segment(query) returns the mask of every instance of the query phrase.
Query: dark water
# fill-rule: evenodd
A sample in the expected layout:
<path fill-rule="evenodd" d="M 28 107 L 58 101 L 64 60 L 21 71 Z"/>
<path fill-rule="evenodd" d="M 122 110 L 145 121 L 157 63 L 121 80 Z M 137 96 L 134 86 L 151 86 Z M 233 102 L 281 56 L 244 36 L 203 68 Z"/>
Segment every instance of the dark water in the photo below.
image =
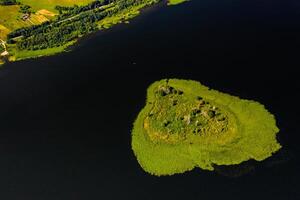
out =
<path fill-rule="evenodd" d="M 299 144 L 299 99 L 300 83 L 297 69 L 300 63 L 299 57 L 300 37 L 300 5 L 299 1 L 257 0 L 194 0 L 176 7 L 162 7 L 148 11 L 128 25 L 122 25 L 84 40 L 72 52 L 56 56 L 8 64 L 0 72 L 0 159 L 0 199 L 7 200 L 35 199 L 39 200 L 136 199 L 254 199 L 293 200 L 300 199 Z M 237 178 L 227 177 L 237 174 L 245 168 L 232 172 L 221 169 L 221 174 L 203 171 L 196 169 L 185 174 L 158 178 L 144 173 L 137 163 L 130 148 L 130 131 L 134 120 L 139 111 L 144 106 L 145 90 L 151 82 L 168 77 L 172 77 L 197 80 L 215 89 L 245 98 L 256 100 L 264 104 L 276 117 L 281 130 L 278 138 L 284 148 L 279 154 L 256 166 L 251 172 Z"/>

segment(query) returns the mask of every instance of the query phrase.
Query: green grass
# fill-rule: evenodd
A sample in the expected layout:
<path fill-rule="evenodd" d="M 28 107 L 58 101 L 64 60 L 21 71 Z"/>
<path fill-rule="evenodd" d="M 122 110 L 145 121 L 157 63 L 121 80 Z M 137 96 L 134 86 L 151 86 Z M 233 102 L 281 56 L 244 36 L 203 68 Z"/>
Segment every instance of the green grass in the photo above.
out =
<path fill-rule="evenodd" d="M 72 6 L 76 4 L 77 5 L 85 5 L 95 0 L 20 0 L 21 3 L 27 5 L 31 6 L 33 10 L 37 11 L 43 9 L 50 10 L 48 11 L 54 12 L 58 12 L 55 10 L 55 6 L 59 5 L 62 6 Z"/>
<path fill-rule="evenodd" d="M 156 101 L 152 103 L 152 108 L 149 115 L 145 118 L 144 123 L 147 127 L 147 131 L 150 139 L 154 142 L 158 142 L 159 141 L 172 144 L 173 143 L 178 143 L 178 141 L 185 142 L 201 142 L 205 141 L 208 142 L 207 139 L 213 140 L 213 142 L 221 138 L 228 129 L 229 120 L 227 116 L 231 114 L 218 108 L 218 106 L 213 105 L 208 101 L 203 100 L 202 97 L 194 95 L 185 95 L 183 91 L 174 88 L 166 84 L 156 89 L 155 96 Z"/>
<path fill-rule="evenodd" d="M 22 14 L 19 11 L 20 7 L 19 5 L 5 6 L 0 5 L 0 39 L 6 40 L 6 37 L 10 32 L 19 28 L 26 27 L 39 24 L 48 20 L 45 16 L 33 14 L 31 16 L 30 21 L 23 21 L 21 18 Z"/>
<path fill-rule="evenodd" d="M 5 49 L 0 43 L 0 55 Z"/>
<path fill-rule="evenodd" d="M 180 4 L 189 0 L 169 0 L 168 3 L 168 5 L 175 5 Z"/>
<path fill-rule="evenodd" d="M 1 6 L 0 4 L 0 25 L 4 26 L 5 28 L 10 30 L 14 30 L 18 28 L 22 27 L 26 25 L 20 18 L 19 7 L 18 5 L 8 6 Z"/>
<path fill-rule="evenodd" d="M 279 130 L 276 125 L 275 117 L 267 111 L 264 106 L 257 102 L 248 100 L 242 100 L 236 97 L 213 90 L 211 90 L 197 82 L 184 80 L 170 79 L 156 82 L 148 88 L 146 106 L 140 113 L 135 121 L 132 133 L 132 148 L 140 164 L 145 171 L 155 175 L 170 175 L 176 173 L 181 173 L 197 167 L 208 170 L 214 170 L 213 165 L 230 165 L 237 164 L 252 159 L 259 161 L 263 160 L 268 157 L 281 148 L 280 144 L 276 141 L 276 135 Z M 211 111 L 216 111 L 214 115 L 207 114 Z M 179 96 L 178 91 L 184 92 Z M 173 88 L 171 93 L 170 87 Z"/>
<path fill-rule="evenodd" d="M 18 28 L 23 27 L 27 25 L 32 25 L 25 22 L 24 22 L 20 19 L 21 13 L 19 13 L 20 6 L 18 5 L 6 6 L 0 5 L 0 24 L 11 30 L 14 30 Z M 34 11 L 38 11 L 44 9 L 48 10 L 52 12 L 58 12 L 55 10 L 55 6 L 59 5 L 64 6 L 72 6 L 76 4 L 79 5 L 85 5 L 93 1 L 94 0 L 42 0 L 20 0 L 21 3 L 24 4 L 31 6 Z"/>
<path fill-rule="evenodd" d="M 31 26 L 34 24 L 39 24 L 43 22 L 49 20 L 45 16 L 41 15 L 32 14 L 30 20 L 31 21 L 23 21 L 21 18 L 22 14 L 19 12 L 20 6 L 18 5 L 14 5 L 12 6 L 0 6 L 0 39 L 6 40 L 7 34 L 16 29 L 24 27 Z M 44 9 L 54 12 L 56 12 L 55 7 L 56 5 L 67 6 L 72 6 L 76 4 L 79 5 L 84 5 L 89 3 L 94 0 L 33 0 L 21 0 L 20 2 L 23 4 L 30 5 L 34 11 L 38 11 Z M 28 51 L 17 51 L 14 46 L 8 49 L 11 55 L 9 59 L 12 61 L 17 60 L 36 57 L 45 56 L 56 54 L 64 51 L 69 44 L 67 44 L 60 47 L 45 49 L 46 50 Z"/>
<path fill-rule="evenodd" d="M 5 41 L 9 32 L 10 32 L 10 30 L 4 26 L 0 24 L 0 39 L 4 40 Z"/>
<path fill-rule="evenodd" d="M 147 4 L 142 4 L 132 7 L 128 8 L 123 10 L 117 14 L 113 16 L 104 18 L 104 19 L 99 21 L 97 24 L 99 29 L 107 29 L 117 24 L 122 23 L 128 23 L 128 20 L 133 18 L 140 14 L 140 10 L 146 6 L 152 3 L 155 3 L 155 1 L 149 1 L 149 3 Z"/>
<path fill-rule="evenodd" d="M 66 51 L 66 48 L 70 46 L 76 42 L 77 41 L 72 41 L 62 46 L 40 50 L 25 50 L 19 51 L 21 50 L 16 50 L 16 47 L 12 45 L 8 47 L 9 52 L 11 52 L 10 61 L 15 61 L 22 60 L 30 58 L 35 58 L 45 56 L 49 56 L 53 55 Z"/>
<path fill-rule="evenodd" d="M 110 28 L 115 25 L 121 23 L 128 22 L 126 21 L 136 16 L 140 13 L 139 10 L 139 8 L 135 7 L 133 8 L 130 9 L 132 10 L 126 9 L 128 10 L 124 11 L 121 12 L 116 15 L 109 17 L 107 17 L 102 20 L 98 22 L 98 28 L 101 29 L 106 29 Z"/>

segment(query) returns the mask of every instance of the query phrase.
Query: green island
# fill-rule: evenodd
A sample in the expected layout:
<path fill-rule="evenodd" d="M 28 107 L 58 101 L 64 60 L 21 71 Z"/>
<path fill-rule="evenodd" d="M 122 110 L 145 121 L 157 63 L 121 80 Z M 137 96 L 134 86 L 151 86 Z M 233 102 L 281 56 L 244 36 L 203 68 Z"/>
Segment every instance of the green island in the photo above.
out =
<path fill-rule="evenodd" d="M 159 176 L 164 175 L 170 175 L 191 170 L 196 167 L 206 170 L 214 170 L 214 166 L 239 164 L 250 159 L 261 161 L 269 157 L 275 152 L 279 150 L 281 146 L 276 139 L 276 135 L 279 131 L 274 116 L 266 110 L 262 104 L 251 100 L 246 100 L 213 90 L 207 87 L 202 85 L 198 82 L 189 80 L 165 79 L 154 83 L 147 89 L 147 100 L 146 105 L 139 114 L 134 124 L 132 132 L 132 149 L 141 167 L 148 173 Z"/>
<path fill-rule="evenodd" d="M 143 8 L 151 6 L 162 1 L 166 1 L 170 5 L 175 5 L 183 2 L 187 0 L 94 0 L 0 0 L 0 65 L 7 61 L 14 61 L 31 58 L 53 55 L 67 50 L 69 46 L 73 45 L 81 37 L 98 30 L 107 29 L 118 23 L 128 23 L 128 20 L 138 15 Z"/>

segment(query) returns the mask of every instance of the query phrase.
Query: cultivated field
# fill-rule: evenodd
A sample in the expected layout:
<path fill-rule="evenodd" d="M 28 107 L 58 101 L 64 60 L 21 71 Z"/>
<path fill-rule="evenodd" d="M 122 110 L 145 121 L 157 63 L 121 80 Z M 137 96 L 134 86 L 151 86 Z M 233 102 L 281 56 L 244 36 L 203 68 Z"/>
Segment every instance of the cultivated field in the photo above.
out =
<path fill-rule="evenodd" d="M 18 5 L 14 5 L 12 6 L 0 6 L 0 24 L 10 30 L 14 30 L 25 25 L 20 18 L 21 14 L 19 12 L 19 7 Z"/>
<path fill-rule="evenodd" d="M 8 33 L 19 28 L 28 26 L 35 25 L 45 22 L 54 17 L 57 13 L 54 7 L 58 5 L 63 6 L 72 6 L 76 4 L 79 5 L 83 5 L 93 1 L 94 0 L 19 0 L 22 4 L 31 6 L 31 7 L 35 14 L 31 14 L 30 18 L 25 21 L 21 19 L 22 14 L 18 11 L 20 10 L 20 5 L 2 6 L 0 4 L 0 38 L 5 40 Z"/>

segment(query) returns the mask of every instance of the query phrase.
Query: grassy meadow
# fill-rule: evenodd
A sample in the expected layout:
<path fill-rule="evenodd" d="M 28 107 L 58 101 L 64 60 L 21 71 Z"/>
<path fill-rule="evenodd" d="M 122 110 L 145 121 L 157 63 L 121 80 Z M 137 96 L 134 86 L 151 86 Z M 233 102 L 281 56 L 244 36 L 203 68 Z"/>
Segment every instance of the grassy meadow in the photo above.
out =
<path fill-rule="evenodd" d="M 9 29 L 4 26 L 0 24 L 0 39 L 5 40 L 6 40 L 7 34 L 11 31 Z"/>
<path fill-rule="evenodd" d="M 20 5 L 4 6 L 0 5 L 0 25 L 1 25 L 0 29 L 12 30 L 14 30 L 20 27 L 22 27 L 26 25 L 20 18 L 21 14 L 19 12 Z"/>

